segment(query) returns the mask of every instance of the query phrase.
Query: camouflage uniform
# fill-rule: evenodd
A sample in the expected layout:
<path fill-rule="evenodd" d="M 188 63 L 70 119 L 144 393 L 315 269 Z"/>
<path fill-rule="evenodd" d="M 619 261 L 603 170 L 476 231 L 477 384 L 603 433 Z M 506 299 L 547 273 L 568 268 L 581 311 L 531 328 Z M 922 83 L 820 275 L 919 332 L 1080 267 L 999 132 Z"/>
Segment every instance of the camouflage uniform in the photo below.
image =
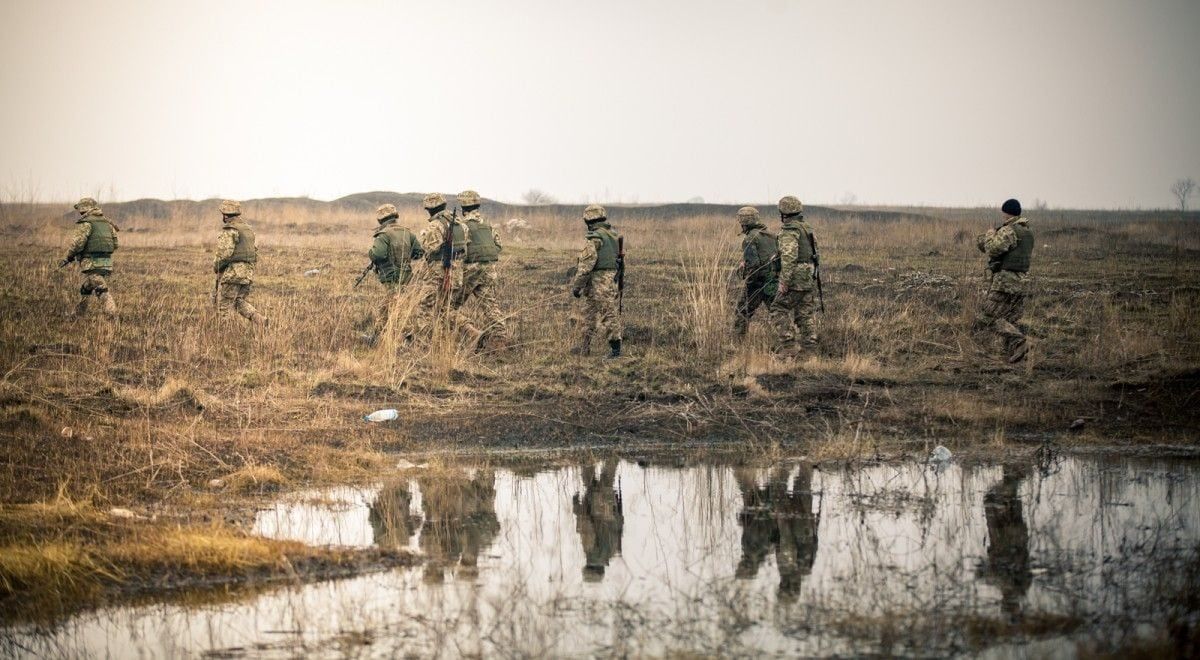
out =
<path fill-rule="evenodd" d="M 1027 338 L 1017 325 L 1023 314 L 1028 285 L 1028 272 L 1035 239 L 1026 219 L 1017 215 L 1009 218 L 1004 224 L 977 237 L 977 248 L 988 257 L 988 268 L 991 278 L 988 291 L 975 324 L 975 330 L 991 330 L 1003 338 L 1009 361 L 1016 362 L 1023 359 L 1028 349 Z"/>
<path fill-rule="evenodd" d="M 214 273 L 219 273 L 217 303 L 218 314 L 226 318 L 232 310 L 254 323 L 265 325 L 269 321 L 247 301 L 252 288 L 257 257 L 254 232 L 241 218 L 240 202 L 224 200 L 219 207 L 225 224 L 218 239 L 214 262 Z"/>
<path fill-rule="evenodd" d="M 370 329 L 369 338 L 372 342 L 379 335 L 390 316 L 392 303 L 397 299 L 397 293 L 412 280 L 413 262 L 421 259 L 425 255 L 417 238 L 411 231 L 397 224 L 398 212 L 393 204 L 383 204 L 377 210 L 377 219 L 380 225 L 373 235 L 373 243 L 368 256 L 380 283 L 384 285 L 385 292 L 369 321 Z"/>
<path fill-rule="evenodd" d="M 616 485 L 617 460 L 605 460 L 598 476 L 593 464 L 584 465 L 582 475 L 585 490 L 582 495 L 578 492 L 572 496 L 572 509 L 576 519 L 576 527 L 585 553 L 584 580 L 591 582 L 600 581 L 611 559 L 621 551 L 624 518 L 621 494 Z"/>
<path fill-rule="evenodd" d="M 619 234 L 607 223 L 606 213 L 602 206 L 591 205 L 584 210 L 584 218 L 588 228 L 586 244 L 578 255 L 576 272 L 571 285 L 572 295 L 585 298 L 582 314 L 575 319 L 582 330 L 581 342 L 574 352 L 585 355 L 589 352 L 591 339 L 597 328 L 602 331 L 610 346 L 610 357 L 620 357 L 623 328 L 619 308 L 620 291 L 616 279 Z"/>
<path fill-rule="evenodd" d="M 416 326 L 419 332 L 431 331 L 433 319 L 440 315 L 444 316 L 468 334 L 478 338 L 483 334 L 451 305 L 463 287 L 463 258 L 465 254 L 466 236 L 461 224 L 445 209 L 446 203 L 444 196 L 439 193 L 430 193 L 423 199 L 423 206 L 430 215 L 427 226 L 420 232 L 419 243 L 425 259 L 418 271 L 418 280 L 421 287 L 421 299 L 418 305 Z M 448 231 L 450 235 L 451 263 L 450 277 L 447 284 L 443 264 L 443 251 Z"/>
<path fill-rule="evenodd" d="M 115 316 L 117 310 L 115 302 L 109 290 L 106 278 L 112 275 L 112 254 L 118 247 L 117 227 L 105 218 L 95 199 L 83 198 L 74 207 L 80 214 L 66 256 L 66 262 L 79 261 L 83 279 L 80 290 L 81 298 L 75 309 L 75 316 L 86 316 L 90 296 L 94 295 L 101 304 L 105 315 Z"/>
<path fill-rule="evenodd" d="M 778 246 L 776 236 L 766 231 L 761 221 L 758 210 L 753 207 L 744 207 L 736 213 L 743 230 L 742 251 L 742 259 L 738 274 L 743 280 L 744 286 L 737 305 L 734 326 L 734 333 L 741 338 L 747 333 L 749 321 L 762 303 L 772 300 L 777 292 L 778 274 L 776 269 L 778 265 L 777 254 Z"/>
<path fill-rule="evenodd" d="M 776 331 L 776 351 L 789 352 L 797 349 L 797 340 L 803 349 L 813 349 L 818 342 L 813 321 L 817 307 L 814 258 L 816 253 L 812 229 L 803 219 L 801 202 L 796 197 L 788 196 L 780 200 L 779 207 L 783 223 L 778 240 L 779 278 L 778 292 L 769 307 L 771 319 Z"/>
<path fill-rule="evenodd" d="M 486 338 L 496 338 L 502 343 L 507 339 L 508 329 L 497 298 L 498 280 L 496 265 L 502 247 L 499 235 L 495 229 L 484 220 L 478 208 L 481 201 L 477 192 L 469 190 L 458 195 L 458 200 L 464 211 L 463 220 L 467 241 L 463 270 L 463 285 L 454 300 L 454 308 L 461 307 L 471 297 L 476 298 L 481 308 L 486 325 L 483 330 Z"/>

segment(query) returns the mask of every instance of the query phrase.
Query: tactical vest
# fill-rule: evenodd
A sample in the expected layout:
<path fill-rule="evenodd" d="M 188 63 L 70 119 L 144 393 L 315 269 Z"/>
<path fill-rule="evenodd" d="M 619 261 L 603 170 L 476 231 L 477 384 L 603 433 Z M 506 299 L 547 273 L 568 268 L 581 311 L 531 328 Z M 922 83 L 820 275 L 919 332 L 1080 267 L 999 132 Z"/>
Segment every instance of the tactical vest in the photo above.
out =
<path fill-rule="evenodd" d="M 795 234 L 798 246 L 797 257 L 797 263 L 806 264 L 812 262 L 813 254 L 813 248 L 809 231 L 802 222 L 787 222 L 782 226 L 782 231 Z"/>
<path fill-rule="evenodd" d="M 229 263 L 242 263 L 255 264 L 257 260 L 257 253 L 255 245 L 255 234 L 248 224 L 238 219 L 226 223 L 226 226 L 236 230 L 238 234 L 238 238 L 233 253 L 229 259 Z"/>
<path fill-rule="evenodd" d="M 1031 258 L 1034 247 L 1034 235 L 1026 223 L 1013 223 L 1012 227 L 1017 237 L 1017 244 L 999 258 L 999 266 L 1001 270 L 1024 273 L 1029 271 L 1031 263 Z"/>
<path fill-rule="evenodd" d="M 469 241 L 467 247 L 465 262 L 470 263 L 483 263 L 494 262 L 498 260 L 500 250 L 495 241 L 492 227 L 488 224 L 475 220 L 469 220 L 465 223 L 469 234 Z"/>
<path fill-rule="evenodd" d="M 376 235 L 382 234 L 387 236 L 389 249 L 386 262 L 379 265 L 376 270 L 380 283 L 391 283 L 398 282 L 402 284 L 409 282 L 412 270 L 411 264 L 413 245 L 415 238 L 409 230 L 396 224 L 390 224 L 376 231 Z"/>
<path fill-rule="evenodd" d="M 588 240 L 599 239 L 600 243 L 597 250 L 597 259 L 593 271 L 617 271 L 618 246 L 617 235 L 610 227 L 604 226 L 588 231 L 587 236 Z"/>
<path fill-rule="evenodd" d="M 763 229 L 754 229 L 743 238 L 743 255 L 750 244 L 754 246 L 758 261 L 754 263 L 747 262 L 745 270 L 747 276 L 757 278 L 770 277 L 777 273 L 779 268 L 777 257 L 778 246 L 776 237 Z"/>
<path fill-rule="evenodd" d="M 82 258 L 109 258 L 116 248 L 113 225 L 106 219 L 94 216 L 79 221 L 87 222 L 91 227 L 89 236 L 81 252 Z"/>

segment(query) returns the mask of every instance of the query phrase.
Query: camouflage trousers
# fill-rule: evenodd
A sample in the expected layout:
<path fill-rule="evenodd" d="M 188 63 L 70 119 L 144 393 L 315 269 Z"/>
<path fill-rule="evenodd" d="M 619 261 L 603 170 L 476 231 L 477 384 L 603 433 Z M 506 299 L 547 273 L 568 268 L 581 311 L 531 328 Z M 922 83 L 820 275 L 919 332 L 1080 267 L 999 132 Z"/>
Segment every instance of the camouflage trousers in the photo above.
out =
<path fill-rule="evenodd" d="M 585 348 L 589 345 L 594 334 L 598 328 L 607 341 L 621 341 L 623 334 L 622 320 L 619 311 L 619 292 L 613 271 L 597 271 L 592 274 L 589 282 L 584 288 L 582 305 L 576 316 L 576 325 L 582 330 L 581 343 Z"/>
<path fill-rule="evenodd" d="M 435 320 L 443 319 L 470 335 L 477 337 L 483 334 L 452 304 L 460 294 L 463 286 L 463 261 L 456 260 L 450 272 L 449 290 L 447 292 L 444 272 L 440 263 L 426 263 L 415 282 L 422 288 L 414 317 L 414 333 L 431 334 Z"/>
<path fill-rule="evenodd" d="M 497 292 L 498 286 L 498 279 L 495 263 L 468 263 L 461 269 L 463 281 L 454 302 L 454 308 L 460 307 L 473 297 L 477 299 L 485 321 L 483 332 L 488 336 L 507 337 L 508 331 L 498 300 Z"/>
<path fill-rule="evenodd" d="M 761 282 L 746 282 L 736 308 L 733 328 L 736 335 L 742 337 L 747 333 L 750 320 L 761 305 L 772 300 L 768 291 L 774 290 L 771 285 Z"/>
<path fill-rule="evenodd" d="M 788 290 L 787 292 L 778 294 L 769 305 L 770 318 L 776 334 L 776 350 L 780 351 L 794 349 L 799 341 L 803 348 L 810 349 L 816 346 L 817 342 L 814 320 L 817 307 L 816 294 L 814 290 Z"/>
<path fill-rule="evenodd" d="M 393 309 L 395 313 L 395 318 L 400 327 L 406 327 L 409 320 L 417 315 L 415 304 L 418 300 L 414 300 L 419 283 L 414 283 L 410 286 L 393 282 L 383 284 L 385 292 L 379 301 L 368 315 L 365 324 L 372 341 L 380 336 L 387 324 L 393 317 Z"/>
<path fill-rule="evenodd" d="M 1003 338 L 1006 350 L 1010 353 L 1026 341 L 1025 335 L 1017 325 L 1023 314 L 1025 303 L 1025 295 L 1021 293 L 1000 291 L 992 288 L 988 293 L 982 304 L 974 327 L 975 331 L 989 330 Z"/>
<path fill-rule="evenodd" d="M 117 310 L 115 302 L 108 288 L 106 277 L 111 275 L 111 271 L 105 270 L 84 271 L 84 277 L 80 290 L 81 298 L 76 307 L 75 312 L 76 316 L 85 316 L 89 306 L 90 297 L 95 296 L 102 306 L 103 313 L 110 316 L 115 315 Z"/>
<path fill-rule="evenodd" d="M 264 323 L 266 319 L 247 300 L 252 288 L 252 284 L 248 283 L 220 282 L 217 300 L 217 309 L 220 316 L 228 317 L 231 311 L 235 311 L 244 318 L 256 323 Z"/>

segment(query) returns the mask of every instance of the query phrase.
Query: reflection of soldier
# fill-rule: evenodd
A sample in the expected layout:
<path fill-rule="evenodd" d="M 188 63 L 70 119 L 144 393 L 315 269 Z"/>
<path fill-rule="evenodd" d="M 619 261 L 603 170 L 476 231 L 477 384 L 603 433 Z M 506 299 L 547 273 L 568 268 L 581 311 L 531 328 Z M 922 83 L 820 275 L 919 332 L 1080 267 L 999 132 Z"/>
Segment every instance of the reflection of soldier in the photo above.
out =
<path fill-rule="evenodd" d="M 573 497 L 573 510 L 576 517 L 576 529 L 580 536 L 586 559 L 583 574 L 586 581 L 598 581 L 602 579 L 607 566 L 613 556 L 620 553 L 623 529 L 623 512 L 621 495 L 615 484 L 617 461 L 608 460 L 603 463 L 599 477 L 595 473 L 594 465 L 583 466 L 582 473 L 585 490 L 582 496 L 577 492 Z"/>
<path fill-rule="evenodd" d="M 458 576 L 468 578 L 477 576 L 477 562 L 480 552 L 491 544 L 500 529 L 494 506 L 495 499 L 494 474 L 488 470 L 480 470 L 472 477 L 457 469 L 447 474 L 427 475 L 419 480 L 425 517 L 420 540 L 421 549 L 428 557 L 425 576 L 428 582 L 442 582 L 444 567 L 458 565 Z"/>
<path fill-rule="evenodd" d="M 381 489 L 369 510 L 369 522 L 373 530 L 375 544 L 384 547 L 394 548 L 406 547 L 421 523 L 421 515 L 410 512 L 411 495 L 407 482 L 401 482 Z"/>
<path fill-rule="evenodd" d="M 1000 589 L 1002 596 L 1002 608 L 1010 617 L 1020 616 L 1020 600 L 1028 590 L 1032 580 L 1029 555 L 1028 530 L 1023 513 L 1023 507 L 1019 492 L 1020 485 L 1025 476 L 1020 469 L 1005 465 L 1001 481 L 988 490 L 984 497 L 984 509 L 988 534 L 987 557 L 980 569 L 981 576 Z"/>
<path fill-rule="evenodd" d="M 743 497 L 743 509 L 737 516 L 742 528 L 742 555 L 735 573 L 737 579 L 753 579 L 768 554 L 773 548 L 780 577 L 779 593 L 781 600 L 793 601 L 798 594 L 803 576 L 810 574 L 815 561 L 818 544 L 819 514 L 814 514 L 811 489 L 812 467 L 803 465 L 789 492 L 788 485 L 789 470 L 781 465 L 773 470 L 765 486 L 758 487 L 753 470 L 735 467 L 734 476 Z"/>

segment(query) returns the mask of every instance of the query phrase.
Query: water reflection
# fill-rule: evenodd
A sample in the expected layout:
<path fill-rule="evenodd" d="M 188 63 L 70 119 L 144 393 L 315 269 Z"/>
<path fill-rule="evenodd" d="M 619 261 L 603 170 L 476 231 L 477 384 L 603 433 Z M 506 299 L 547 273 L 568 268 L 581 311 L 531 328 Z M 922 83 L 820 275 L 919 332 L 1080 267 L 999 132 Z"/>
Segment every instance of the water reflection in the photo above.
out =
<path fill-rule="evenodd" d="M 770 470 L 765 483 L 759 486 L 757 470 L 741 467 L 733 468 L 733 474 L 742 498 L 742 507 L 737 520 L 741 527 L 741 557 L 734 571 L 737 579 L 751 579 L 757 576 L 766 557 L 773 551 L 779 576 L 778 594 L 782 602 L 790 602 L 796 599 L 804 577 L 811 573 L 817 554 L 820 513 L 814 510 L 812 489 L 813 467 L 801 464 L 793 480 L 788 467 L 778 466 Z"/>
<path fill-rule="evenodd" d="M 981 577 L 999 588 L 1002 595 L 1001 602 L 1003 611 L 1014 619 L 1020 614 L 1020 603 L 1033 582 L 1030 564 L 1029 533 L 1024 514 L 1024 509 L 1019 490 L 1026 476 L 1026 469 L 1010 465 L 1004 465 L 1001 480 L 987 491 L 984 497 L 984 508 L 988 538 L 986 550 L 986 559 L 980 570 Z"/>
<path fill-rule="evenodd" d="M 620 490 L 616 484 L 617 460 L 610 459 L 603 462 L 598 474 L 594 464 L 585 464 L 581 470 L 584 489 L 582 496 L 577 492 L 572 497 L 572 509 L 576 519 L 576 527 L 585 555 L 583 574 L 585 581 L 596 582 L 602 580 L 605 570 L 613 556 L 620 553 L 624 520 Z"/>
<path fill-rule="evenodd" d="M 357 640 L 351 654 L 373 657 L 491 655 L 579 656 L 951 654 L 1029 638 L 1023 622 L 1076 621 L 1077 634 L 1126 635 L 1163 625 L 1162 605 L 1179 589 L 1200 588 L 1178 582 L 1200 543 L 1200 468 L 1196 462 L 1066 459 L 1046 471 L 1014 466 L 949 467 L 936 473 L 919 464 L 822 469 L 795 462 L 749 467 L 711 463 L 682 467 L 645 466 L 609 458 L 603 462 L 525 472 L 465 465 L 413 472 L 411 478 L 370 490 L 345 489 L 294 496 L 259 514 L 257 532 L 321 544 L 406 546 L 427 556 L 423 567 L 280 589 L 223 605 L 113 607 L 71 618 L 48 633 L 22 628 L 3 629 L 0 653 L 63 656 L 346 655 L 346 639 Z M 1025 653 L 1019 645 L 993 647 L 1000 655 Z M 979 630 L 1009 631 L 1007 639 L 991 640 Z"/>

